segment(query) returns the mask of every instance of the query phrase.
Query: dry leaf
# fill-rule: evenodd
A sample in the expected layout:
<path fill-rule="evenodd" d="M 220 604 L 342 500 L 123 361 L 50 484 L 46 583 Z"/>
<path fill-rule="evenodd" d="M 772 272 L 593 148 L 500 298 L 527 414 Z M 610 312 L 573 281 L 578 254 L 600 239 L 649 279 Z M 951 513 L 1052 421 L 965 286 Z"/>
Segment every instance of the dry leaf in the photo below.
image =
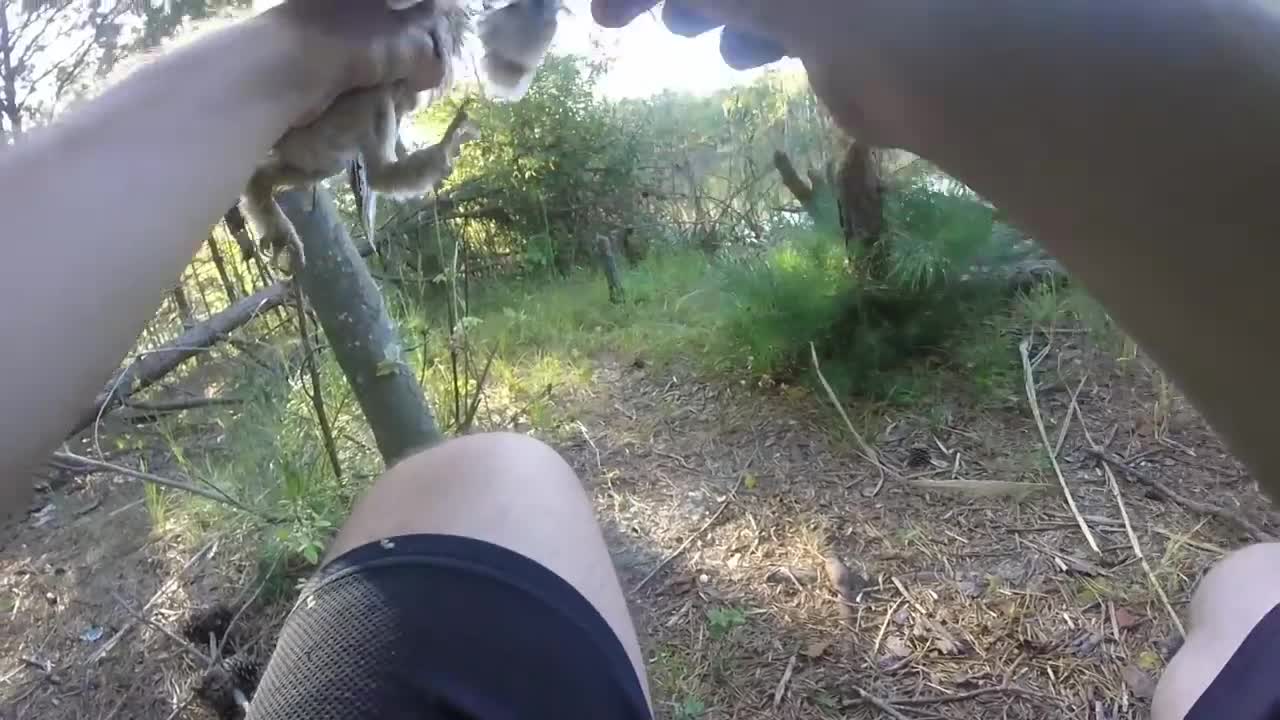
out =
<path fill-rule="evenodd" d="M 1155 694 L 1156 682 L 1152 675 L 1135 665 L 1127 665 L 1122 670 L 1122 676 L 1126 684 L 1135 697 L 1145 700 L 1151 699 Z"/>
<path fill-rule="evenodd" d="M 667 589 L 673 594 L 681 594 L 686 593 L 692 590 L 696 584 L 695 578 L 689 574 L 682 574 L 674 577 L 667 583 Z"/>
<path fill-rule="evenodd" d="M 964 648 L 962 644 L 956 641 L 943 625 L 930 618 L 924 618 L 924 622 L 932 639 L 933 645 L 942 655 L 958 655 L 964 653 Z"/>
<path fill-rule="evenodd" d="M 1124 630 L 1131 628 L 1138 624 L 1142 618 L 1126 608 L 1122 607 L 1116 607 L 1114 613 L 1115 623 L 1119 629 Z"/>
<path fill-rule="evenodd" d="M 803 652 L 808 658 L 820 658 L 827 650 L 831 644 L 831 640 L 816 640 L 808 645 Z"/>
<path fill-rule="evenodd" d="M 1075 556 L 1063 556 L 1061 559 L 1066 563 L 1065 571 L 1086 576 L 1107 576 L 1111 574 L 1108 571 L 1095 563 Z"/>
<path fill-rule="evenodd" d="M 890 635 L 883 641 L 883 646 L 888 655 L 898 658 L 906 657 L 911 655 L 911 650 L 903 637 L 896 635 Z"/>
<path fill-rule="evenodd" d="M 892 622 L 897 625 L 902 626 L 911 622 L 911 614 L 910 609 L 906 607 L 902 607 L 892 616 Z"/>

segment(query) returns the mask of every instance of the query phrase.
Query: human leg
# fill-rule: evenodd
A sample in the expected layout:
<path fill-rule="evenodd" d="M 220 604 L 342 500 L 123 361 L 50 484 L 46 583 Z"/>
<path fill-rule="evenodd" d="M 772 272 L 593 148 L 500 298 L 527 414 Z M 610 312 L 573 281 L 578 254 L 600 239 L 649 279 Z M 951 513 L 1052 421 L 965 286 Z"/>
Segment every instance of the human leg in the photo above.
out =
<path fill-rule="evenodd" d="M 355 682 L 410 686 L 410 699 L 443 697 L 480 717 L 507 715 L 484 711 L 514 684 L 525 690 L 559 682 L 535 676 L 558 664 L 584 675 L 562 692 L 550 686 L 540 695 L 581 695 L 593 672 L 605 673 L 597 680 L 635 688 L 636 702 L 617 701 L 621 712 L 633 712 L 647 701 L 642 659 L 630 616 L 589 500 L 568 464 L 546 445 L 518 434 L 494 434 L 458 438 L 412 457 L 389 470 L 359 502 L 331 547 L 324 565 L 287 622 L 254 708 L 256 717 L 292 718 L 264 708 L 286 705 L 280 698 L 313 697 L 348 678 L 307 658 L 334 654 L 334 648 L 377 670 L 368 670 Z M 295 678 L 324 671 L 333 679 L 298 690 Z M 362 626 L 324 639 L 336 627 Z M 537 708 L 525 708 L 524 716 L 539 717 Z M 428 712 L 405 717 L 438 717 Z"/>
<path fill-rule="evenodd" d="M 1280 604 L 1280 542 L 1251 545 L 1227 555 L 1205 575 L 1190 602 L 1186 642 L 1171 660 L 1157 686 L 1152 709 L 1152 720 L 1182 720 L 1186 718 L 1231 717 L 1240 720 L 1264 720 L 1268 708 L 1280 704 L 1280 689 L 1267 675 L 1273 675 L 1280 653 L 1273 640 L 1280 636 L 1280 617 L 1271 612 Z"/>

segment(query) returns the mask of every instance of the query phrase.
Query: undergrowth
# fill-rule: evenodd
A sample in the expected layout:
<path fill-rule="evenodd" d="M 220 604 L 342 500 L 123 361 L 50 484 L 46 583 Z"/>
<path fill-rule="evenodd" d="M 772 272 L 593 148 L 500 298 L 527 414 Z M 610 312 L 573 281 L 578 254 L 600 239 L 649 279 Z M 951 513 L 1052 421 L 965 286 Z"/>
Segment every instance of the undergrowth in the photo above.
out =
<path fill-rule="evenodd" d="M 590 395 L 593 371 L 604 361 L 661 366 L 710 375 L 751 376 L 795 384 L 812 382 L 808 343 L 816 344 L 826 376 L 841 394 L 925 408 L 944 386 L 965 386 L 980 403 L 1021 403 L 1018 340 L 1033 328 L 1062 324 L 1107 326 L 1109 320 L 1077 289 L 1046 286 L 1015 296 L 997 273 L 985 281 L 980 272 L 1013 261 L 1021 252 L 993 229 L 991 210 L 972 197 L 915 184 L 890 198 L 885 257 L 849 254 L 838 234 L 818 227 L 781 227 L 764 249 L 732 257 L 711 257 L 701 251 L 667 249 L 623 270 L 627 302 L 611 305 L 604 278 L 591 268 L 563 276 L 549 272 L 471 280 L 463 303 L 450 281 L 404 273 L 386 287 L 389 305 L 401 324 L 408 361 L 445 431 L 510 428 L 533 429 L 545 438 L 574 431 L 574 404 Z M 279 349 L 274 362 L 241 373 L 226 392 L 247 401 L 215 418 L 216 448 L 200 453 L 184 451 L 188 438 L 172 436 L 171 452 L 192 479 L 218 488 L 277 520 L 263 537 L 264 556 L 287 565 L 312 565 L 355 498 L 382 469 L 370 432 L 331 353 L 318 352 L 322 385 L 343 472 L 340 480 L 325 453 L 295 342 Z M 200 502 L 179 509 L 185 527 L 210 528 L 227 509 Z M 175 510 L 151 498 L 147 505 L 169 522 Z M 453 291 L 453 331 L 446 310 Z"/>

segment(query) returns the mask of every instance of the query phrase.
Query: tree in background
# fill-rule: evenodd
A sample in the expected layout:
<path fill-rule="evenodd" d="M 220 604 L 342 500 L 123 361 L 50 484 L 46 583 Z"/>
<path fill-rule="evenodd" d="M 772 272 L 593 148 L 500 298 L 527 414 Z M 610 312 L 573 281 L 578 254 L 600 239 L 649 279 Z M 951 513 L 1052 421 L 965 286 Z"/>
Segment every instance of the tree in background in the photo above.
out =
<path fill-rule="evenodd" d="M 0 0 L 0 142 L 16 142 L 32 127 L 45 124 L 72 101 L 90 94 L 117 66 L 119 62 L 172 36 L 188 21 L 209 18 L 224 8 L 247 7 L 250 0 L 233 0 L 215 5 L 205 0 L 172 0 L 157 6 L 134 0 L 56 0 L 24 3 L 19 0 Z"/>
<path fill-rule="evenodd" d="M 641 134 L 624 123 L 615 106 L 597 96 L 598 83 L 607 66 L 580 57 L 551 55 L 545 60 L 528 94 L 518 104 L 458 96 L 435 106 L 423 117 L 422 127 L 443 127 L 460 103 L 470 101 L 469 111 L 482 132 L 481 139 L 470 144 L 457 163 L 454 187 L 464 186 L 493 212 L 473 217 L 484 227 L 473 250 L 489 253 L 515 253 L 529 266 L 567 271 L 593 257 L 598 232 L 618 232 L 634 223 L 637 203 L 636 168 L 644 144 Z"/>
<path fill-rule="evenodd" d="M 99 2 L 95 0 L 72 0 L 35 6 L 27 13 L 16 0 L 4 0 L 0 5 L 0 136 L 6 143 L 18 141 L 30 127 L 49 121 L 68 97 L 83 89 L 85 83 L 99 72 L 109 70 L 115 59 L 122 31 L 121 19 L 133 5 L 125 0 Z"/>

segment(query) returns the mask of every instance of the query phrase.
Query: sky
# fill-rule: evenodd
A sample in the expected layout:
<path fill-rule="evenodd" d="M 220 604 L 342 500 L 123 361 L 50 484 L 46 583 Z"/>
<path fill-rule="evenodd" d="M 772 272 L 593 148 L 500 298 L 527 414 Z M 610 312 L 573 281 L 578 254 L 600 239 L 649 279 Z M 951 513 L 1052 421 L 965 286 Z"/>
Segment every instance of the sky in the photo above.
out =
<path fill-rule="evenodd" d="M 593 22 L 588 0 L 566 0 L 569 13 L 563 13 L 552 51 L 593 56 L 602 53 L 614 60 L 611 70 L 604 80 L 602 90 L 608 96 L 616 98 L 649 96 L 667 90 L 702 94 L 749 81 L 763 69 L 741 72 L 730 69 L 720 57 L 718 49 L 719 37 L 715 31 L 693 39 L 676 36 L 667 31 L 656 11 L 643 15 L 625 28 L 617 30 L 602 29 Z M 799 67 L 799 62 L 787 60 L 772 67 Z"/>

